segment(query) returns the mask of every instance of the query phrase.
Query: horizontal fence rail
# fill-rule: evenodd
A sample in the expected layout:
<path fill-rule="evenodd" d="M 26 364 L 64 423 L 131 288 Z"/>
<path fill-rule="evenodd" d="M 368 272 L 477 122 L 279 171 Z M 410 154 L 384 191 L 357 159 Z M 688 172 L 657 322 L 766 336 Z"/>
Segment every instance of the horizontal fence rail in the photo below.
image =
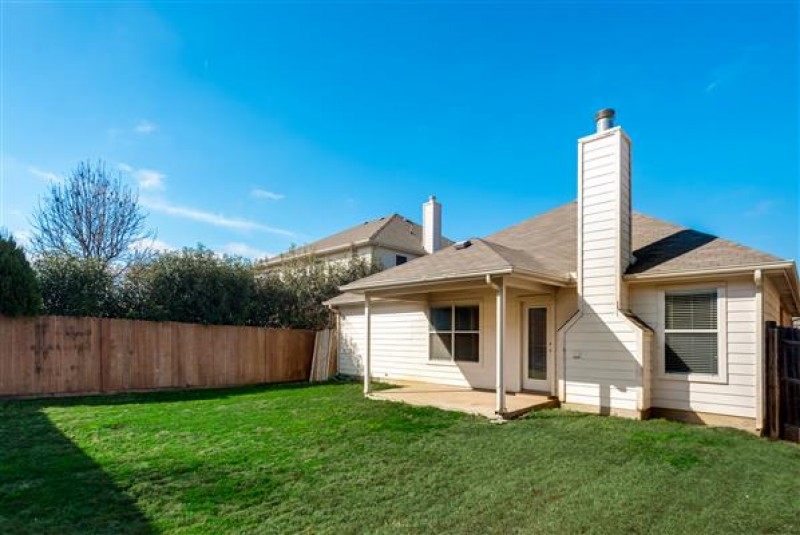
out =
<path fill-rule="evenodd" d="M 215 326 L 181 323 L 81 317 L 41 316 L 33 318 L 0 318 L 0 397 L 27 397 L 186 388 L 218 387 L 308 380 L 310 371 L 316 333 L 311 330 L 279 329 L 236 326 Z"/>

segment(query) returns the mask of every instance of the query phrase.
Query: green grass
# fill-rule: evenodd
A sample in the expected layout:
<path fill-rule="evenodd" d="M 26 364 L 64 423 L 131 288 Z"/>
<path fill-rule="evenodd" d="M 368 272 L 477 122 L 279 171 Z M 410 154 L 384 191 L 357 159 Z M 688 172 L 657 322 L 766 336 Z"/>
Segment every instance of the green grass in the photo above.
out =
<path fill-rule="evenodd" d="M 500 426 L 471 416 L 363 399 L 357 384 L 315 385 L 0 403 L 0 533 L 283 533 L 300 531 L 337 533 L 482 532 L 791 533 L 800 531 L 800 447 L 786 443 L 773 443 L 733 430 L 703 428 L 663 421 L 638 422 L 552 410 Z"/>

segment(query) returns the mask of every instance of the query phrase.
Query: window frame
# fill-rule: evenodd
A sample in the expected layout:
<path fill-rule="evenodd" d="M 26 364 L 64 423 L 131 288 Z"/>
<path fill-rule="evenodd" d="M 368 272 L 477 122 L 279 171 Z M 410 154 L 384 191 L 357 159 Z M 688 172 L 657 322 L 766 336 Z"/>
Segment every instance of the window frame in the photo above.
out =
<path fill-rule="evenodd" d="M 657 352 L 658 356 L 657 369 L 657 375 L 658 379 L 689 382 L 726 384 L 728 380 L 727 345 L 727 305 L 726 284 L 718 282 L 664 286 L 658 290 L 659 327 L 657 334 Z M 666 334 L 673 332 L 713 332 L 717 333 L 717 373 L 677 372 L 666 372 Z M 715 291 L 717 295 L 717 330 L 701 329 L 666 329 L 666 294 L 671 293 L 689 293 L 703 291 Z"/>
<path fill-rule="evenodd" d="M 478 301 L 449 301 L 445 302 L 429 302 L 427 307 L 428 333 L 428 354 L 427 363 L 433 365 L 455 366 L 466 365 L 480 365 L 483 361 L 483 315 L 482 304 Z M 455 334 L 478 334 L 478 360 L 456 360 L 454 353 L 450 359 L 444 359 L 432 358 L 432 350 L 431 335 L 440 333 L 449 333 L 451 345 L 454 352 L 455 346 Z M 456 330 L 455 313 L 456 307 L 475 307 L 478 311 L 478 330 Z M 433 328 L 431 310 L 434 308 L 450 308 L 451 320 L 451 329 L 447 331 L 439 331 Z"/>

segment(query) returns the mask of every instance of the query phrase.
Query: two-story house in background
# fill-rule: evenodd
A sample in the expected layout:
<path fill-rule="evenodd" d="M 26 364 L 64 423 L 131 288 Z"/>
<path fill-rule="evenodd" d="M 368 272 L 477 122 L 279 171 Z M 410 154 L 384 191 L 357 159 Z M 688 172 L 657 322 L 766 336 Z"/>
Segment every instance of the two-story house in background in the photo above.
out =
<path fill-rule="evenodd" d="M 387 269 L 404 264 L 409 261 L 435 252 L 452 244 L 452 241 L 442 236 L 442 206 L 432 195 L 423 206 L 423 223 L 420 225 L 405 217 L 395 214 L 365 222 L 298 248 L 286 252 L 269 259 L 264 264 L 267 268 L 279 266 L 289 261 L 312 255 L 321 260 L 331 262 L 348 259 L 354 256 L 377 261 L 382 268 Z"/>

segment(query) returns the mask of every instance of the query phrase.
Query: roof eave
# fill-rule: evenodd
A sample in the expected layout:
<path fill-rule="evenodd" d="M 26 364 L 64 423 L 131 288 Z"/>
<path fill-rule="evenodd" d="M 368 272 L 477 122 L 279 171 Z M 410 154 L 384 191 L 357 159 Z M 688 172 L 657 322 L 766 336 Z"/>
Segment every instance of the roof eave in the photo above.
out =
<path fill-rule="evenodd" d="M 299 247 L 296 253 L 284 253 L 266 261 L 266 266 L 277 265 L 287 261 L 302 258 L 313 255 L 325 255 L 365 246 L 374 245 L 370 239 L 364 239 L 322 249 L 315 249 L 304 247 Z"/>
<path fill-rule="evenodd" d="M 346 285 L 339 288 L 340 291 L 345 292 L 364 293 L 370 291 L 393 289 L 400 289 L 449 282 L 461 282 L 474 279 L 483 280 L 487 275 L 491 276 L 506 275 L 513 273 L 511 268 L 502 268 L 504 269 L 486 270 L 481 270 L 455 275 L 449 275 L 430 277 L 425 277 L 413 280 L 403 281 L 391 280 L 369 285 L 358 285 L 357 282 Z"/>
<path fill-rule="evenodd" d="M 360 286 L 354 283 L 340 287 L 339 290 L 343 292 L 349 292 L 362 293 L 370 291 L 411 288 L 451 282 L 462 282 L 474 279 L 482 280 L 489 276 L 518 275 L 548 284 L 559 286 L 567 286 L 575 282 L 569 277 L 561 277 L 556 275 L 518 268 L 507 267 L 502 269 L 482 270 L 456 275 L 450 275 L 422 278 L 411 281 L 391 281 L 365 286 Z"/>
<path fill-rule="evenodd" d="M 795 261 L 791 260 L 743 265 L 720 268 L 711 268 L 700 270 L 693 270 L 653 273 L 630 274 L 623 276 L 625 280 L 632 283 L 642 282 L 641 283 L 665 281 L 706 280 L 725 276 L 750 275 L 759 270 L 766 273 L 782 273 L 786 278 L 791 294 L 796 313 L 800 314 L 800 284 Z"/>
<path fill-rule="evenodd" d="M 513 268 L 513 274 L 536 280 L 538 282 L 542 282 L 557 286 L 569 286 L 574 285 L 576 281 L 570 276 L 562 276 L 550 273 L 533 270 L 530 270 L 522 268 Z"/>
<path fill-rule="evenodd" d="M 787 279 L 787 282 L 791 290 L 793 300 L 795 307 L 795 314 L 800 315 L 800 278 L 799 278 L 795 261 L 790 261 L 790 267 L 784 270 L 784 275 Z"/>
<path fill-rule="evenodd" d="M 624 280 L 631 282 L 638 282 L 693 278 L 702 278 L 713 277 L 723 275 L 727 276 L 740 274 L 744 275 L 749 274 L 759 269 L 764 270 L 769 270 L 794 269 L 795 265 L 793 261 L 781 261 L 756 264 L 750 264 L 734 266 L 708 268 L 692 270 L 680 270 L 664 272 L 650 272 L 627 274 L 623 276 Z"/>
<path fill-rule="evenodd" d="M 417 255 L 421 256 L 427 254 L 423 249 L 413 249 L 405 247 L 401 247 L 391 244 L 387 244 L 378 239 L 367 239 L 340 245 L 317 250 L 316 249 L 304 250 L 295 254 L 284 253 L 266 261 L 265 265 L 269 267 L 279 265 L 288 261 L 303 258 L 314 255 L 323 256 L 356 248 L 372 246 L 373 247 L 380 247 L 385 249 L 402 253 Z"/>

